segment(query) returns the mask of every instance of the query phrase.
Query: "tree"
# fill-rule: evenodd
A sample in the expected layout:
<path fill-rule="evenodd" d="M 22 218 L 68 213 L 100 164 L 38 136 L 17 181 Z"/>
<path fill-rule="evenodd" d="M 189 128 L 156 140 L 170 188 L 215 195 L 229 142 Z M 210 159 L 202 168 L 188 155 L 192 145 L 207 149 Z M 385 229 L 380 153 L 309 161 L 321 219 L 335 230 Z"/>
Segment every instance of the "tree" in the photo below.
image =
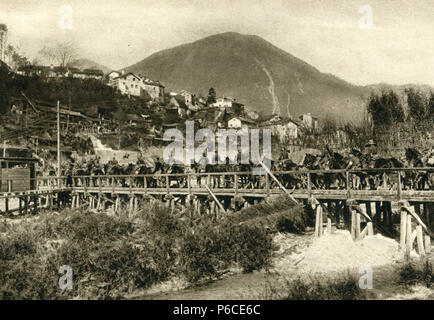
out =
<path fill-rule="evenodd" d="M 215 89 L 211 87 L 209 90 L 208 96 L 207 99 L 207 105 L 208 105 L 212 104 L 216 102 L 216 93 Z"/>
<path fill-rule="evenodd" d="M 20 53 L 18 48 L 13 47 L 12 45 L 8 45 L 5 50 L 5 55 L 7 59 L 9 67 L 14 71 L 16 71 L 20 68 L 22 68 L 30 65 L 30 61 L 22 54 Z"/>
<path fill-rule="evenodd" d="M 373 121 L 374 127 L 378 129 L 381 128 L 389 128 L 392 124 L 396 123 L 400 123 L 405 120 L 405 116 L 403 108 L 396 93 L 392 91 L 387 92 L 382 92 L 380 96 L 376 95 L 372 95 L 369 100 L 367 108 L 368 112 L 371 116 Z"/>
<path fill-rule="evenodd" d="M 434 122 L 434 92 L 431 91 L 430 97 L 428 105 L 428 109 L 427 111 L 428 119 L 429 119 Z"/>
<path fill-rule="evenodd" d="M 61 67 L 67 67 L 77 56 L 77 51 L 75 45 L 71 42 L 58 42 L 53 46 L 49 47 L 45 46 L 39 51 L 39 55 L 43 58 L 50 64 L 56 64 Z"/>
<path fill-rule="evenodd" d="M 427 112 L 426 103 L 425 99 L 419 91 L 416 91 L 412 88 L 410 88 L 405 90 L 407 95 L 407 99 L 409 111 L 409 115 L 411 119 L 416 122 L 420 122 L 427 118 Z"/>

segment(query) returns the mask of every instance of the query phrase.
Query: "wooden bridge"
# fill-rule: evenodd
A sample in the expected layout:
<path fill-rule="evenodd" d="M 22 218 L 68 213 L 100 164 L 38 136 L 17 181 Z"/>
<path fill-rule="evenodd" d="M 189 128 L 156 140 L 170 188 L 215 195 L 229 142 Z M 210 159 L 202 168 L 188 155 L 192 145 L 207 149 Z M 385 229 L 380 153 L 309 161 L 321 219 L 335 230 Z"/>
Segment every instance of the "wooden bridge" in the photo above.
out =
<path fill-rule="evenodd" d="M 216 196 L 227 197 L 239 196 L 260 199 L 275 195 L 279 195 L 289 192 L 296 199 L 309 199 L 313 197 L 325 200 L 343 200 L 354 199 L 360 201 L 397 201 L 404 200 L 414 202 L 434 202 L 434 189 L 425 188 L 422 190 L 414 188 L 410 189 L 403 187 L 403 177 L 407 172 L 430 174 L 434 176 L 434 168 L 417 168 L 413 169 L 383 169 L 351 170 L 309 170 L 272 172 L 271 175 L 255 176 L 253 182 L 251 172 L 231 172 L 180 174 L 137 175 L 97 176 L 73 176 L 68 186 L 62 176 L 62 187 L 77 193 L 108 193 L 116 195 L 151 195 L 160 196 L 169 195 L 180 196 L 209 195 L 211 190 Z M 327 189 L 323 186 L 319 187 L 312 183 L 312 177 L 325 176 L 328 175 L 339 175 L 344 183 Z M 381 184 L 374 189 L 361 189 L 355 178 L 361 174 L 372 176 L 382 176 Z M 284 180 L 290 176 L 299 178 L 300 183 L 286 190 L 272 179 Z M 280 182 L 285 185 L 285 180 Z"/>
<path fill-rule="evenodd" d="M 434 168 L 401 169 L 333 170 L 311 170 L 268 172 L 261 176 L 253 176 L 251 172 L 228 172 L 142 175 L 43 177 L 30 178 L 30 185 L 36 186 L 35 190 L 0 193 L 0 211 L 4 213 L 16 212 L 23 213 L 37 212 L 40 206 L 48 208 L 69 205 L 74 208 L 86 206 L 91 209 L 102 210 L 112 207 L 114 211 L 130 213 L 138 209 L 143 202 L 154 199 L 164 202 L 170 207 L 193 208 L 193 214 L 211 214 L 216 216 L 236 211 L 272 197 L 285 194 L 295 201 L 311 207 L 316 213 L 316 233 L 318 237 L 324 233 L 323 224 L 327 216 L 327 232 L 331 232 L 331 224 L 350 226 L 355 240 L 373 232 L 375 226 L 377 230 L 392 235 L 395 224 L 400 224 L 401 245 L 410 247 L 417 238 L 419 251 L 428 252 L 430 246 L 429 241 L 434 214 L 434 189 L 427 182 L 421 189 L 407 183 L 408 177 L 422 177 L 433 182 Z M 360 177 L 371 178 L 377 181 L 362 187 Z M 326 188 L 324 183 L 318 184 L 319 178 L 333 182 Z M 19 202 L 14 209 L 10 207 L 9 202 L 14 199 Z M 417 225 L 414 232 L 411 228 L 412 216 Z M 5 182 L 8 186 L 19 183 L 15 180 Z M 420 240 L 422 233 L 425 233 L 424 241 Z M 287 179 L 296 181 L 291 184 Z M 365 223 L 365 229 L 360 229 Z"/>

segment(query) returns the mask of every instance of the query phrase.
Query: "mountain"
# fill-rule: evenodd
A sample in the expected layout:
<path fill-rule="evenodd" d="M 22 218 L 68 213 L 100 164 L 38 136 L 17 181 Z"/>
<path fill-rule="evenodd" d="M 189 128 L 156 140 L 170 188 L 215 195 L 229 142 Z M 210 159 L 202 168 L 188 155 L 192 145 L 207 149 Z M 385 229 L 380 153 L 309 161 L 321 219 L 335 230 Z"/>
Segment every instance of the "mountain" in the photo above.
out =
<path fill-rule="evenodd" d="M 105 74 L 114 69 L 112 69 L 103 65 L 97 63 L 91 60 L 85 58 L 81 58 L 73 61 L 71 64 L 72 67 L 75 67 L 81 70 L 88 69 L 98 69 L 103 71 L 104 73 Z"/>
<path fill-rule="evenodd" d="M 320 117 L 330 115 L 340 119 L 355 120 L 361 118 L 365 110 L 366 99 L 369 95 L 369 88 L 353 85 L 330 74 L 322 73 L 317 69 L 298 58 L 286 52 L 257 36 L 228 32 L 207 37 L 200 40 L 155 53 L 141 61 L 124 69 L 124 70 L 145 75 L 153 79 L 159 80 L 170 90 L 179 90 L 184 89 L 206 97 L 210 87 L 215 87 L 218 96 L 230 96 L 245 104 L 249 109 L 264 114 L 278 112 L 283 115 L 287 115 L 288 109 L 292 116 L 297 116 L 303 113 L 310 112 Z"/>

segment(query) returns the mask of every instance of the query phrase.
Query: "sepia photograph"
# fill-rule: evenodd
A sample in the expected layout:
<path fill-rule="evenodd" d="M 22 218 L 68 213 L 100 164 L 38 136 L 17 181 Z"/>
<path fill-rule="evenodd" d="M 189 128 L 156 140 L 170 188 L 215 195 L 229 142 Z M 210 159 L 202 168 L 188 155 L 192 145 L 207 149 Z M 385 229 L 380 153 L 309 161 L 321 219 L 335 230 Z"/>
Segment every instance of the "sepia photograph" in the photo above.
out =
<path fill-rule="evenodd" d="M 132 0 L 128 1 L 110 0 L 0 0 L 0 300 L 137 300 L 161 312 L 161 318 L 269 318 L 274 305 L 288 308 L 296 300 L 434 300 L 434 292 L 434 100 L 434 0 Z"/>

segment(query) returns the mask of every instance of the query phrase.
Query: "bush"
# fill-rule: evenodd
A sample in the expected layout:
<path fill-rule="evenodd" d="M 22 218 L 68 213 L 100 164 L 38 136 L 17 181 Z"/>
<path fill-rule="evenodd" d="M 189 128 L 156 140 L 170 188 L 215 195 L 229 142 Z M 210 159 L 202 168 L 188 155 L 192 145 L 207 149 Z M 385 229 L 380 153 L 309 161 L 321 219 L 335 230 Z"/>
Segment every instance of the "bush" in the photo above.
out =
<path fill-rule="evenodd" d="M 254 227 L 241 226 L 237 228 L 235 237 L 237 245 L 236 252 L 237 259 L 244 272 L 251 272 L 255 270 L 259 270 L 270 265 L 272 250 L 272 237 L 268 234 L 264 228 L 256 226 Z"/>
<path fill-rule="evenodd" d="M 211 278 L 217 276 L 219 270 L 226 268 L 232 265 L 238 264 L 245 272 L 250 272 L 268 267 L 270 263 L 272 251 L 272 236 L 268 234 L 264 228 L 258 226 L 222 224 L 215 228 L 204 227 L 193 234 L 189 234 L 185 236 L 181 253 L 183 260 L 183 266 L 188 280 L 192 282 L 196 282 L 206 277 Z"/>
<path fill-rule="evenodd" d="M 277 218 L 276 225 L 276 229 L 280 232 L 284 232 L 300 234 L 304 232 L 307 225 L 307 215 L 301 210 L 295 210 L 292 212 L 286 212 L 281 215 Z"/>
<path fill-rule="evenodd" d="M 429 288 L 434 281 L 434 274 L 432 265 L 428 260 L 423 263 L 418 263 L 410 262 L 405 264 L 399 268 L 398 272 L 399 276 L 399 281 L 398 279 L 399 284 L 407 285 L 409 286 L 417 284 L 424 284 Z"/>
<path fill-rule="evenodd" d="M 277 288 L 273 284 L 269 284 L 268 290 L 270 293 L 267 299 L 298 300 L 358 300 L 366 298 L 365 292 L 359 286 L 358 279 L 356 276 L 349 273 L 345 273 L 339 278 L 326 278 L 326 279 L 313 276 L 309 278 L 298 278 L 290 280 L 286 280 L 283 288 Z"/>
<path fill-rule="evenodd" d="M 41 215 L 38 220 L 5 226 L 7 233 L 0 236 L 0 297 L 7 299 L 63 299 L 67 298 L 96 299 L 115 299 L 134 289 L 145 288 L 174 276 L 184 277 L 192 283 L 218 276 L 220 272 L 229 267 L 239 265 L 246 273 L 269 266 L 272 249 L 272 241 L 271 236 L 262 225 L 258 226 L 250 224 L 235 224 L 225 219 L 217 222 L 207 215 L 186 219 L 187 215 L 157 204 L 150 206 L 129 220 L 93 212 L 65 210 L 59 214 Z M 73 271 L 73 290 L 61 290 L 58 285 L 59 277 L 59 268 L 64 265 L 70 266 Z"/>
<path fill-rule="evenodd" d="M 281 196 L 274 199 L 271 203 L 263 202 L 244 209 L 227 218 L 230 223 L 235 224 L 260 225 L 272 232 L 281 232 L 302 233 L 312 220 L 309 216 L 308 211 L 304 208 L 297 205 L 285 196 Z"/>

